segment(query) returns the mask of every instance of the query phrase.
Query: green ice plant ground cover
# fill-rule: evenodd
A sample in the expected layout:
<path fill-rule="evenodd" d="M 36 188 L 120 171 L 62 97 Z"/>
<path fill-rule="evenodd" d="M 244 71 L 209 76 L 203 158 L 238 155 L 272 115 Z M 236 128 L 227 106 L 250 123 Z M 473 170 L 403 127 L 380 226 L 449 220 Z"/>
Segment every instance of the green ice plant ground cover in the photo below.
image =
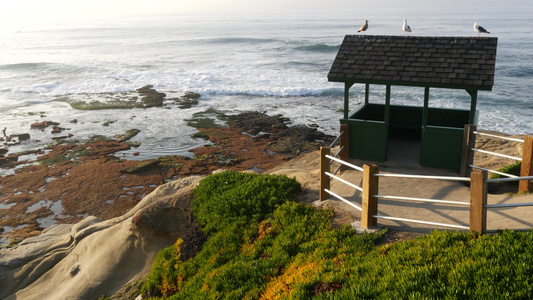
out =
<path fill-rule="evenodd" d="M 533 231 L 521 232 L 503 231 L 493 235 L 444 231 L 437 231 L 417 239 L 387 244 L 379 243 L 386 230 L 373 234 L 358 234 L 348 226 L 333 228 L 330 222 L 333 213 L 329 210 L 320 209 L 292 201 L 301 187 L 296 180 L 281 176 L 247 174 L 228 171 L 206 177 L 195 190 L 194 215 L 209 236 L 201 251 L 194 257 L 183 262 L 180 257 L 180 239 L 175 245 L 161 250 L 143 287 L 144 294 L 155 299 L 390 299 L 528 299 L 533 298 Z"/>

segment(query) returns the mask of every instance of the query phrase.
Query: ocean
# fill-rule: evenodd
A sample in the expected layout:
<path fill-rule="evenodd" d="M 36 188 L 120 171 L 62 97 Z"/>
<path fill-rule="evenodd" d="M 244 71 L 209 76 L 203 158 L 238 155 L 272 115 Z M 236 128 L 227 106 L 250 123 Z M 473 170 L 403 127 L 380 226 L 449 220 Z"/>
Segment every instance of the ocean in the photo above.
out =
<path fill-rule="evenodd" d="M 494 87 L 492 91 L 481 91 L 478 98 L 479 128 L 513 134 L 533 133 L 533 103 L 529 100 L 533 89 L 533 20 L 531 10 L 510 7 L 504 10 L 483 8 L 476 12 L 439 11 L 427 12 L 419 10 L 382 13 L 322 14 L 185 15 L 85 20 L 74 23 L 53 22 L 26 26 L 15 30 L 0 30 L 0 128 L 6 127 L 7 134 L 31 133 L 31 140 L 9 148 L 11 152 L 40 148 L 50 144 L 52 135 L 49 131 L 29 130 L 32 123 L 45 120 L 59 122 L 74 138 L 82 140 L 96 134 L 111 136 L 136 128 L 142 130 L 133 140 L 142 144 L 134 150 L 142 154 L 135 159 L 146 159 L 164 155 L 187 155 L 187 150 L 203 145 L 206 141 L 189 138 L 196 131 L 185 122 L 196 113 L 212 109 L 234 114 L 245 111 L 259 111 L 271 115 L 282 115 L 291 119 L 292 123 L 314 126 L 328 134 L 337 134 L 343 107 L 343 84 L 327 82 L 327 74 L 345 34 L 354 34 L 365 19 L 369 19 L 368 35 L 402 35 L 401 26 L 405 17 L 413 30 L 411 36 L 476 36 L 472 25 L 477 21 L 499 39 Z M 76 110 L 69 104 L 78 101 L 106 101 L 115 96 L 131 92 L 146 85 L 152 85 L 156 90 L 167 94 L 167 98 L 178 97 L 188 91 L 201 94 L 198 104 L 188 109 L 181 109 L 169 102 L 163 107 L 97 110 Z M 463 90 L 432 89 L 429 106 L 469 109 L 469 95 Z M 392 87 L 392 104 L 423 105 L 423 88 Z M 354 85 L 351 90 L 351 109 L 364 100 L 364 85 Z M 385 86 L 372 86 L 371 102 L 384 101 Z"/>

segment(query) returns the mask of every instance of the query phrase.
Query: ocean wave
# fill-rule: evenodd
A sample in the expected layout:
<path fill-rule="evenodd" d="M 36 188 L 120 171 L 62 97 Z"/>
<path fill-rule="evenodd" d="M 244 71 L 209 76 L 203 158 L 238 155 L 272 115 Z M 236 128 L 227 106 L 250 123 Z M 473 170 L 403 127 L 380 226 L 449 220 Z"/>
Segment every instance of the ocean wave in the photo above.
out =
<path fill-rule="evenodd" d="M 318 52 L 336 52 L 340 49 L 340 45 L 331 45 L 324 43 L 317 43 L 317 44 L 302 46 L 295 47 L 295 50 L 301 51 Z"/>
<path fill-rule="evenodd" d="M 523 78 L 533 78 L 533 69 L 532 69 L 528 66 L 522 66 L 514 65 L 516 66 L 508 67 L 502 67 L 498 69 L 498 74 L 506 77 Z"/>
<path fill-rule="evenodd" d="M 344 90 L 340 88 L 326 88 L 292 87 L 266 88 L 257 88 L 250 87 L 241 89 L 227 88 L 217 88 L 219 89 L 207 88 L 196 90 L 195 91 L 201 94 L 211 96 L 223 95 L 230 96 L 234 95 L 256 97 L 342 97 L 344 94 Z"/>
<path fill-rule="evenodd" d="M 213 44 L 266 44 L 279 41 L 277 39 L 265 38 L 257 38 L 237 37 L 217 37 L 219 38 L 201 39 L 194 40 L 195 43 L 202 44 L 206 43 Z"/>
<path fill-rule="evenodd" d="M 50 66 L 52 64 L 44 62 L 43 62 L 40 62 L 36 63 L 24 63 L 6 64 L 0 65 L 0 70 L 16 71 L 17 70 L 32 70 Z"/>

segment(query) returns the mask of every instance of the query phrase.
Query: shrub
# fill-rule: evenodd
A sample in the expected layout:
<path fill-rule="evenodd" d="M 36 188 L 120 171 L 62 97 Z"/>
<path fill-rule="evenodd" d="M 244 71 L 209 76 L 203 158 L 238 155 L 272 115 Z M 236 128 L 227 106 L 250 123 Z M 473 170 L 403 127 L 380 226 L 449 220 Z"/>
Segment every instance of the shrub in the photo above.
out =
<path fill-rule="evenodd" d="M 498 171 L 504 173 L 513 175 L 520 176 L 521 168 L 521 163 L 522 162 L 518 161 L 516 163 L 509 165 L 506 166 L 496 171 Z M 495 173 L 491 175 L 491 179 L 501 178 L 502 176 L 499 174 L 495 174 Z"/>
<path fill-rule="evenodd" d="M 223 226 L 215 227 L 201 251 L 194 257 L 186 261 L 181 261 L 179 243 L 163 250 L 159 253 L 143 288 L 144 293 L 154 297 L 163 296 L 173 299 L 429 299 L 486 299 L 490 298 L 533 299 L 533 231 L 525 232 L 504 231 L 493 235 L 444 231 L 437 231 L 417 239 L 376 246 L 376 242 L 385 232 L 358 235 L 350 226 L 332 229 L 330 221 L 333 212 L 293 202 L 286 201 L 269 214 L 266 210 L 244 211 L 246 217 L 240 218 L 238 212 L 221 205 L 222 212 L 214 212 L 218 216 L 211 218 L 204 216 L 204 223 L 208 225 L 226 219 Z M 231 190 L 238 190 L 240 185 L 248 185 L 257 177 L 235 173 L 227 173 L 216 176 L 205 182 L 198 195 L 231 201 L 220 195 L 233 195 L 227 187 L 232 186 Z M 268 201 L 259 197 L 254 199 L 259 206 Z M 199 205 L 198 212 L 206 213 L 204 205 Z M 232 205 L 241 203 L 233 200 Z M 263 183 L 271 181 L 262 178 Z"/>
<path fill-rule="evenodd" d="M 262 175 L 230 171 L 226 171 L 220 173 L 211 175 L 202 180 L 194 192 L 195 198 L 192 209 L 197 220 L 204 227 L 206 231 L 218 230 L 227 225 L 228 222 L 233 222 L 240 219 L 246 222 L 255 221 L 256 223 L 272 213 L 276 207 L 287 201 L 294 199 L 295 195 L 301 191 L 301 185 L 294 179 L 290 179 L 286 176 L 268 175 Z"/>

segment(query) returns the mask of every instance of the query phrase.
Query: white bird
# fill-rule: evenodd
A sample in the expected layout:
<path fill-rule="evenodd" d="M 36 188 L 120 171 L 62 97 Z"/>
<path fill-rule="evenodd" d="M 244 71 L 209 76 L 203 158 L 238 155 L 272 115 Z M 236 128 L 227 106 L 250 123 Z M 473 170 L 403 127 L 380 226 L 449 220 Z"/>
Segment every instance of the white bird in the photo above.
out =
<path fill-rule="evenodd" d="M 361 26 L 357 32 L 363 32 L 367 30 L 368 28 L 368 20 L 365 20 L 364 24 Z"/>
<path fill-rule="evenodd" d="M 404 23 L 403 24 L 402 29 L 406 34 L 411 32 L 411 29 L 409 25 L 408 26 L 407 21 L 408 20 L 404 19 Z"/>
<path fill-rule="evenodd" d="M 490 32 L 485 29 L 485 28 L 480 25 L 476 23 L 474 23 L 474 29 L 478 34 L 478 36 L 479 38 L 481 33 L 485 33 L 490 34 Z"/>

